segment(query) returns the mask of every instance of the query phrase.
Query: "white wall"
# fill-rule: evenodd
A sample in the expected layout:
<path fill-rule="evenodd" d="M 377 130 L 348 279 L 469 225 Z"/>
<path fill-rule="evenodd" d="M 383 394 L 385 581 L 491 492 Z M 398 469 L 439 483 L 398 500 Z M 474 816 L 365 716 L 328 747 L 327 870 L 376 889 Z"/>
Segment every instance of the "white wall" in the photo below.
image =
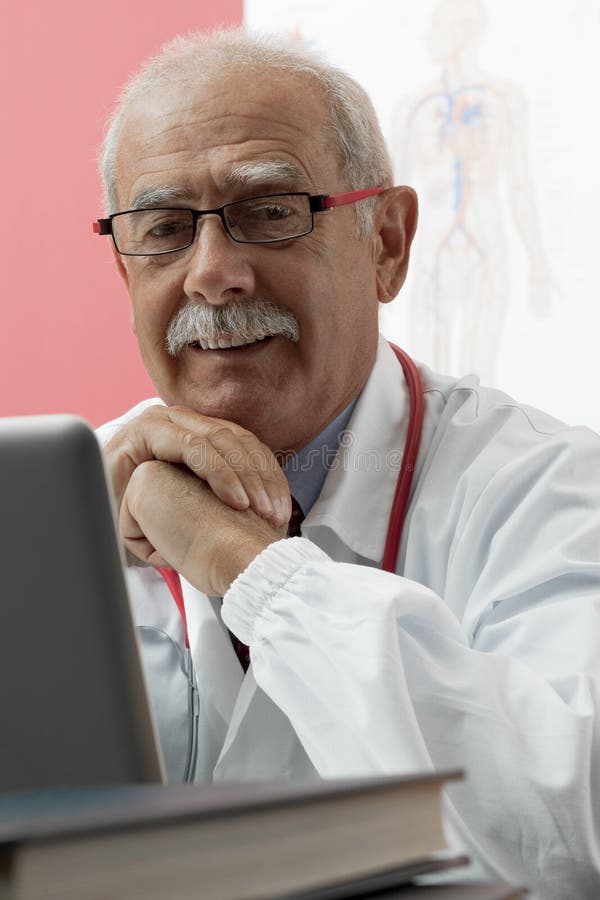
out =
<path fill-rule="evenodd" d="M 551 282 L 543 294 L 550 308 L 547 318 L 532 315 L 528 308 L 530 247 L 520 238 L 510 209 L 515 190 L 500 167 L 496 211 L 501 215 L 507 237 L 504 260 L 511 287 L 504 302 L 505 326 L 491 335 L 498 345 L 498 361 L 490 380 L 521 400 L 543 408 L 570 423 L 584 423 L 600 431 L 600 354 L 596 351 L 600 322 L 600 168 L 600 129 L 597 124 L 598 90 L 600 83 L 600 11 L 596 0 L 486 0 L 487 20 L 479 52 L 479 64 L 495 84 L 522 95 L 528 108 L 528 128 L 518 116 L 512 120 L 528 149 L 529 161 L 520 177 L 523 191 L 532 197 L 538 213 L 541 251 L 549 266 Z M 374 99 L 385 134 L 390 140 L 393 113 L 401 97 L 413 96 L 440 77 L 441 67 L 431 59 L 427 43 L 434 3 L 417 0 L 328 0 L 245 0 L 245 21 L 253 29 L 286 32 L 314 48 L 323 50 L 330 60 L 350 71 L 367 89 Z M 421 347 L 411 346 L 411 327 L 407 309 L 418 297 L 414 267 L 402 293 L 382 322 L 387 334 L 427 361 L 434 362 Z M 423 197 L 421 221 L 436 214 L 435 205 Z"/>

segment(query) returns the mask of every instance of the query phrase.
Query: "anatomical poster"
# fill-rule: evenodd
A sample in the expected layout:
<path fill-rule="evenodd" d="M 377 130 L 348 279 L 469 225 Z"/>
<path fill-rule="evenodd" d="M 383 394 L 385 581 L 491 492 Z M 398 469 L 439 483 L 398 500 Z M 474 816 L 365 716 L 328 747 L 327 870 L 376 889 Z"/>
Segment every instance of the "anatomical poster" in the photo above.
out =
<path fill-rule="evenodd" d="M 454 375 L 476 372 L 483 382 L 502 389 L 571 423 L 583 423 L 600 430 L 600 355 L 596 348 L 600 326 L 600 276 L 597 223 L 600 206 L 600 130 L 596 122 L 597 87 L 600 82 L 600 7 L 592 0 L 453 0 L 371 0 L 367 3 L 344 0 L 245 0 L 245 22 L 253 30 L 284 33 L 292 41 L 319 52 L 357 78 L 372 96 L 391 152 L 396 183 L 413 185 L 419 194 L 420 216 L 407 282 L 395 302 L 382 308 L 381 327 L 385 334 L 434 369 Z"/>

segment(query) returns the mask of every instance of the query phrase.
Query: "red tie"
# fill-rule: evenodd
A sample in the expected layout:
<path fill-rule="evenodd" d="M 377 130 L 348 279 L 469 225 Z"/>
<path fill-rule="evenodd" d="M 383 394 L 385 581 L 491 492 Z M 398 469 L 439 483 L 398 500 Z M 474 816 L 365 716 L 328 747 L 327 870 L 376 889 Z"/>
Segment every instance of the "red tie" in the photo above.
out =
<path fill-rule="evenodd" d="M 301 533 L 301 526 L 304 519 L 304 513 L 298 501 L 292 496 L 291 499 L 292 507 L 292 511 L 288 527 L 288 537 L 298 537 Z"/>
<path fill-rule="evenodd" d="M 301 525 L 304 518 L 304 514 L 300 505 L 296 499 L 292 496 L 291 500 L 292 504 L 292 511 L 288 527 L 288 537 L 298 537 L 301 533 Z M 249 667 L 250 659 L 249 648 L 230 632 L 230 636 L 232 644 L 245 673 Z"/>

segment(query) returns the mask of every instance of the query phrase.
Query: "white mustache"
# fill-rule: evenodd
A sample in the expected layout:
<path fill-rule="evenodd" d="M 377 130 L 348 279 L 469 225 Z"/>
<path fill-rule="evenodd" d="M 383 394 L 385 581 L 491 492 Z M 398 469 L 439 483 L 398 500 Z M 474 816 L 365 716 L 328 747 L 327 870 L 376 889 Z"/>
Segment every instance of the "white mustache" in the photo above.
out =
<path fill-rule="evenodd" d="M 204 302 L 189 301 L 175 315 L 170 322 L 166 333 L 166 346 L 169 354 L 175 358 L 190 344 L 202 340 L 209 342 L 227 336 L 245 339 L 260 339 L 273 335 L 280 334 L 294 342 L 299 340 L 300 326 L 293 314 L 280 308 L 273 301 L 259 300 L 246 301 L 234 300 L 223 306 L 214 306 Z"/>

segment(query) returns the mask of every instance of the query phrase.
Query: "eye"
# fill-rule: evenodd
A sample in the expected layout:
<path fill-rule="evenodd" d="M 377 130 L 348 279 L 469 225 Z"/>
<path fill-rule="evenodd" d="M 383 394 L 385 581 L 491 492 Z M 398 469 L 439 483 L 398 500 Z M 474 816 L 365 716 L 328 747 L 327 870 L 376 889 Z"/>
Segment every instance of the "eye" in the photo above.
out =
<path fill-rule="evenodd" d="M 303 209 L 303 199 L 288 195 L 279 197 L 266 197 L 248 200 L 234 205 L 230 210 L 234 218 L 251 218 L 257 222 L 277 222 L 300 214 Z"/>
<path fill-rule="evenodd" d="M 237 240 L 252 242 L 264 242 L 279 241 L 305 234 L 311 230 L 312 222 L 312 215 L 305 195 L 292 195 L 274 195 L 248 199 L 229 205 L 227 213 L 227 222 L 230 233 Z"/>
<path fill-rule="evenodd" d="M 190 229 L 191 225 L 189 217 L 183 217 L 180 215 L 167 215 L 152 223 L 149 223 L 146 232 L 147 237 L 151 237 L 156 239 L 169 237 L 178 235 Z"/>
<path fill-rule="evenodd" d="M 287 218 L 288 217 L 293 214 L 293 210 L 288 206 L 281 204 L 269 204 L 261 207 L 257 207 L 253 210 L 253 214 L 269 221 L 275 221 Z"/>

